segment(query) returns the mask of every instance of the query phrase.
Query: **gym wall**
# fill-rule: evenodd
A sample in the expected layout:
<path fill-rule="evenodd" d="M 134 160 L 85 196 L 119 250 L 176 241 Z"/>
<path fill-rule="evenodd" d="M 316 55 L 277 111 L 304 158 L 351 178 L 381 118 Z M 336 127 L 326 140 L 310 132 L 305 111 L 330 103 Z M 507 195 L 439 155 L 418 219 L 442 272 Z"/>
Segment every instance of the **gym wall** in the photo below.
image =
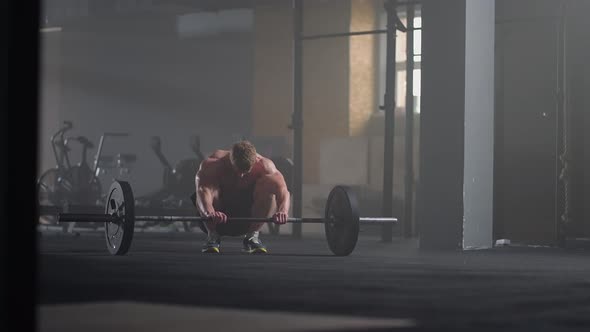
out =
<path fill-rule="evenodd" d="M 364 134 L 372 113 L 376 111 L 375 90 L 375 36 L 359 36 L 352 38 L 343 37 L 304 41 L 302 70 L 303 84 L 304 158 L 303 183 L 313 185 L 322 183 L 321 174 L 322 145 L 325 140 L 341 137 L 357 136 Z M 291 1 L 261 2 L 255 9 L 255 55 L 253 109 L 255 135 L 285 135 L 292 144 L 292 131 L 284 129 L 291 122 L 292 106 L 292 65 L 293 14 Z M 304 35 L 344 32 L 363 29 L 371 30 L 375 27 L 374 1 L 303 1 Z M 280 125 L 268 128 L 268 119 L 275 119 Z M 350 150 L 362 158 L 362 151 Z"/>
<path fill-rule="evenodd" d="M 102 132 L 128 132 L 129 138 L 112 138 L 105 141 L 104 154 L 135 153 L 139 157 L 132 171 L 125 178 L 131 181 L 137 195 L 158 189 L 162 180 L 162 168 L 149 146 L 149 137 L 155 135 L 161 136 L 163 153 L 173 165 L 181 159 L 194 157 L 189 147 L 190 135 L 201 135 L 202 151 L 207 154 L 220 147 L 225 147 L 243 136 L 249 136 L 251 131 L 252 67 L 253 44 L 251 26 L 239 31 L 235 29 L 205 34 L 180 34 L 178 15 L 137 13 L 128 15 L 91 17 L 64 25 L 61 31 L 44 34 L 44 78 L 42 82 L 43 99 L 41 113 L 42 124 L 40 152 L 43 157 L 41 170 L 53 167 L 54 161 L 50 151 L 49 137 L 65 119 L 72 121 L 75 127 L 69 134 L 86 136 L 97 145 Z M 251 25 L 251 11 L 242 11 L 240 15 Z M 110 173 L 102 178 L 107 185 L 116 174 Z M 73 161 L 78 162 L 78 150 L 73 150 Z M 88 152 L 91 163 L 95 149 Z"/>

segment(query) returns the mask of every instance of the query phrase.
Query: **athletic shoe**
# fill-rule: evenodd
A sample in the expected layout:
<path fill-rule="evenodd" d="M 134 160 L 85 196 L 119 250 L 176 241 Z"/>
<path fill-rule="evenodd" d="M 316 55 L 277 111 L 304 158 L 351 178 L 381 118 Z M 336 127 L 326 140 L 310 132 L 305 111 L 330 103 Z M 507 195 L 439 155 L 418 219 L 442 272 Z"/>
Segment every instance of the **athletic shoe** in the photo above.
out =
<path fill-rule="evenodd" d="M 203 246 L 201 251 L 204 253 L 219 253 L 220 251 L 220 242 L 221 242 L 220 238 L 212 239 L 210 238 L 209 237 Z"/>
<path fill-rule="evenodd" d="M 266 248 L 262 243 L 257 236 L 253 236 L 251 237 L 245 237 L 243 241 L 243 247 L 242 251 L 245 252 L 252 254 L 263 254 L 267 253 L 267 249 Z"/>

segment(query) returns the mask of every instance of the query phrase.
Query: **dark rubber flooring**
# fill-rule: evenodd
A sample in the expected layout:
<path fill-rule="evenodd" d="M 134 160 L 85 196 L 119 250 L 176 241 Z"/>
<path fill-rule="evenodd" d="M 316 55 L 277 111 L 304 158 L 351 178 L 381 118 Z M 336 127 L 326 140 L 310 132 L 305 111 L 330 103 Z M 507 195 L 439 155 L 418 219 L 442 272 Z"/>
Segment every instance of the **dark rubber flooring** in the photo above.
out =
<path fill-rule="evenodd" d="M 109 256 L 101 232 L 90 232 L 77 237 L 60 234 L 43 234 L 40 239 L 39 277 L 40 289 L 39 304 L 44 307 L 66 304 L 124 301 L 170 304 L 203 308 L 224 308 L 383 318 L 410 319 L 416 323 L 415 327 L 395 328 L 356 328 L 349 331 L 385 331 L 389 330 L 430 331 L 590 331 L 590 252 L 581 249 L 571 250 L 548 248 L 513 247 L 461 252 L 427 252 L 418 250 L 415 241 L 397 240 L 390 244 L 380 243 L 375 236 L 362 235 L 352 256 L 333 257 L 322 237 L 296 241 L 287 236 L 261 237 L 270 250 L 268 256 L 240 254 L 241 240 L 231 237 L 224 241 L 221 255 L 201 254 L 200 247 L 204 238 L 203 233 L 136 233 L 130 252 L 125 256 Z M 236 319 L 235 330 L 240 331 L 240 321 Z M 277 325 L 276 331 L 286 330 Z M 229 314 L 226 323 L 233 319 Z M 210 331 L 219 329 L 195 329 Z"/>

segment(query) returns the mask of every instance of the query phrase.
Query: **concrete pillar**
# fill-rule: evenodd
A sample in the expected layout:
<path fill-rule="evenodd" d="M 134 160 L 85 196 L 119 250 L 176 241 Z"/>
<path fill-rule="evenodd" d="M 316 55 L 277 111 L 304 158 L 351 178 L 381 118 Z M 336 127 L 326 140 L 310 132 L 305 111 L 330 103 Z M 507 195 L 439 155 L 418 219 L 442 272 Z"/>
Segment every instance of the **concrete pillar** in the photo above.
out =
<path fill-rule="evenodd" d="M 465 72 L 465 141 L 464 164 L 464 212 L 463 235 L 463 248 L 482 247 L 490 247 L 493 243 L 492 233 L 493 217 L 493 157 L 494 127 L 494 61 L 495 5 L 494 1 L 478 0 L 474 1 L 466 1 Z"/>
<path fill-rule="evenodd" d="M 438 1 L 430 0 L 423 3 L 422 87 L 420 171 L 417 205 L 417 220 L 420 237 L 420 247 L 426 249 L 453 249 L 492 246 L 493 140 L 493 113 L 494 1 L 477 0 L 471 1 L 462 0 Z"/>

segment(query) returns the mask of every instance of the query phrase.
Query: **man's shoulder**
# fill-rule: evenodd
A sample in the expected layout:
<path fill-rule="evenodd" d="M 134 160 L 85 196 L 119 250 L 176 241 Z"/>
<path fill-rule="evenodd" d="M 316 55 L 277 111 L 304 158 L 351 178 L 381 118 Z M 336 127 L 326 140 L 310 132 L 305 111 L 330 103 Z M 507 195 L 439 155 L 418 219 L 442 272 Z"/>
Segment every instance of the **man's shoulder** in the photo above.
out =
<path fill-rule="evenodd" d="M 229 155 L 229 151 L 228 150 L 224 150 L 218 149 L 220 150 L 216 150 L 207 158 L 210 159 L 221 159 Z"/>
<path fill-rule="evenodd" d="M 216 150 L 203 161 L 201 165 L 201 170 L 215 169 L 221 166 L 223 158 L 227 156 L 229 152 L 224 150 Z"/>
<path fill-rule="evenodd" d="M 258 155 L 259 161 L 259 162 L 262 166 L 263 172 L 265 174 L 272 174 L 276 172 L 277 172 L 276 166 L 275 166 L 274 162 L 270 159 L 260 155 Z"/>

